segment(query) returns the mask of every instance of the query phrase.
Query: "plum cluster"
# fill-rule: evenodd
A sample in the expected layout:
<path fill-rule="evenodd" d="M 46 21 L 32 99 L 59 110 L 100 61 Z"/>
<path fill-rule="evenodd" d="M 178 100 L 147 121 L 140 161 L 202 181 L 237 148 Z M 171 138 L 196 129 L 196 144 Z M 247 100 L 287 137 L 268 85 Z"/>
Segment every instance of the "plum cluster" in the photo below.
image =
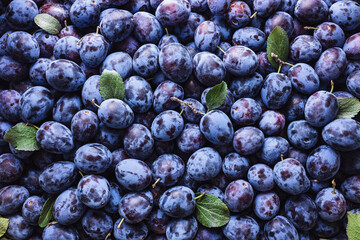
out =
<path fill-rule="evenodd" d="M 360 117 L 338 118 L 341 100 L 347 98 L 356 101 L 360 98 L 360 0 L 72 0 L 1 0 L 0 5 L 0 215 L 10 220 L 5 236 L 12 240 L 76 240 L 80 239 L 145 240 L 281 240 L 346 239 L 347 210 L 360 214 Z M 231 214 L 229 222 L 220 228 L 206 228 L 196 217 L 196 193 L 210 193 L 225 203 Z M 4 134 L 19 122 L 37 128 L 36 141 L 41 149 L 37 151 L 21 151 L 4 140 Z M 282 59 L 279 70 L 273 66 L 266 51 L 268 37 L 277 25 L 282 28 L 290 41 L 288 59 Z M 125 97 L 104 99 L 99 86 L 102 72 L 115 70 L 124 79 Z M 62 25 L 59 34 L 51 34 L 37 27 L 33 18 L 44 13 L 52 16 Z M 212 88 L 223 82 L 228 85 L 222 105 L 209 111 L 207 95 Z M 53 219 L 44 229 L 37 225 L 45 203 L 49 198 L 55 199 L 52 209 Z"/>

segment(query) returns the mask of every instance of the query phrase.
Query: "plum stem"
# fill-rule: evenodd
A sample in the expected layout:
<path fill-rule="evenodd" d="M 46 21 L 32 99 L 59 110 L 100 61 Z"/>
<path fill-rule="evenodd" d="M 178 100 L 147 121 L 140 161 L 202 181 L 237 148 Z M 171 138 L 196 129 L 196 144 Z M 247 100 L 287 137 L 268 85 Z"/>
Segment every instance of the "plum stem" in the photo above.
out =
<path fill-rule="evenodd" d="M 169 37 L 169 33 L 167 28 L 165 28 L 166 36 Z"/>
<path fill-rule="evenodd" d="M 121 225 L 123 222 L 125 218 L 122 218 L 120 222 L 117 227 L 117 229 L 120 229 Z"/>
<path fill-rule="evenodd" d="M 106 236 L 104 240 L 106 240 L 111 236 L 111 232 L 109 232 Z"/>
<path fill-rule="evenodd" d="M 281 60 L 277 54 L 273 53 L 271 53 L 271 56 L 275 61 L 276 62 L 281 65 L 288 65 L 294 67 L 294 65 L 285 61 Z"/>
<path fill-rule="evenodd" d="M 336 184 L 335 179 L 332 180 L 332 185 L 333 189 L 332 194 L 336 194 L 335 190 Z"/>
<path fill-rule="evenodd" d="M 83 39 L 83 36 L 77 43 L 77 45 L 79 45 Z"/>
<path fill-rule="evenodd" d="M 284 155 L 282 154 L 280 156 L 282 162 L 284 159 Z"/>
<path fill-rule="evenodd" d="M 225 54 L 226 52 L 219 46 L 216 47 L 221 51 L 221 52 Z"/>
<path fill-rule="evenodd" d="M 96 102 L 95 104 L 95 99 L 95 98 L 91 100 L 93 101 L 91 101 L 93 105 L 94 105 L 100 109 L 101 108 Z"/>
<path fill-rule="evenodd" d="M 250 17 L 250 19 L 254 18 L 258 12 L 259 11 L 255 11 Z"/>
<path fill-rule="evenodd" d="M 171 97 L 170 100 L 178 102 L 182 107 L 183 108 L 180 114 L 180 116 L 183 111 L 185 107 L 189 107 L 192 111 L 193 112 L 196 114 L 200 114 L 204 115 L 206 114 L 197 110 L 193 107 L 192 103 L 188 102 L 185 102 L 180 99 L 176 97 Z"/>
<path fill-rule="evenodd" d="M 153 185 L 152 183 L 152 188 L 155 188 L 157 183 L 161 180 L 160 176 L 154 183 Z"/>
<path fill-rule="evenodd" d="M 68 29 L 67 20 L 65 18 L 64 22 L 65 28 L 66 26 L 66 31 L 68 31 Z"/>
<path fill-rule="evenodd" d="M 334 87 L 334 83 L 332 79 L 331 82 L 331 86 L 330 93 L 333 93 Z"/>
<path fill-rule="evenodd" d="M 97 26 L 96 31 L 96 35 L 98 35 L 100 28 L 100 26 Z"/>
<path fill-rule="evenodd" d="M 83 179 L 84 176 L 83 173 L 79 170 L 79 173 Z"/>

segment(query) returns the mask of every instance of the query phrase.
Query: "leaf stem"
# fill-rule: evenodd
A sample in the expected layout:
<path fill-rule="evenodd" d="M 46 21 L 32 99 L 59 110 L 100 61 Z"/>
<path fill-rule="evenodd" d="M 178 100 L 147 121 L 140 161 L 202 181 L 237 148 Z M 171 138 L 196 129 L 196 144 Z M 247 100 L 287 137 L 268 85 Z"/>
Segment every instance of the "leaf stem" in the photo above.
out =
<path fill-rule="evenodd" d="M 307 30 L 318 30 L 318 28 L 310 26 L 304 26 L 304 29 Z"/>
<path fill-rule="evenodd" d="M 122 222 L 123 224 L 124 219 L 123 217 L 117 227 L 117 229 L 120 229 Z"/>
<path fill-rule="evenodd" d="M 255 16 L 258 12 L 259 11 L 255 11 L 250 17 L 250 19 L 254 18 Z"/>
<path fill-rule="evenodd" d="M 182 107 L 184 109 L 185 107 L 189 107 L 192 111 L 193 112 L 196 114 L 200 114 L 205 115 L 205 113 L 203 113 L 197 110 L 193 107 L 192 103 L 188 102 L 185 102 L 180 99 L 176 97 L 171 97 L 170 100 L 178 102 Z"/>
<path fill-rule="evenodd" d="M 333 93 L 334 87 L 334 83 L 332 79 L 331 82 L 331 86 L 330 93 Z"/>
<path fill-rule="evenodd" d="M 202 192 L 201 195 L 198 196 L 193 199 L 196 200 L 203 197 L 205 194 L 205 192 Z"/>
<path fill-rule="evenodd" d="M 152 188 L 155 188 L 157 183 L 161 180 L 160 176 L 154 183 L 153 185 L 152 183 Z"/>
<path fill-rule="evenodd" d="M 336 185 L 335 180 L 334 178 L 331 183 L 332 183 L 332 185 L 333 189 L 332 194 L 336 194 L 335 189 Z"/>
<path fill-rule="evenodd" d="M 226 52 L 219 46 L 216 47 L 221 51 L 221 52 L 225 54 Z"/>
<path fill-rule="evenodd" d="M 46 225 L 49 226 L 54 225 L 59 223 L 57 222 L 51 222 Z"/>
<path fill-rule="evenodd" d="M 35 125 L 30 123 L 26 123 L 26 126 L 30 126 L 38 130 L 40 130 L 38 129 L 40 128 Z"/>
<path fill-rule="evenodd" d="M 91 100 L 93 101 L 91 101 L 93 105 L 94 105 L 100 109 L 101 108 L 96 102 L 95 104 L 95 99 L 95 98 Z"/>

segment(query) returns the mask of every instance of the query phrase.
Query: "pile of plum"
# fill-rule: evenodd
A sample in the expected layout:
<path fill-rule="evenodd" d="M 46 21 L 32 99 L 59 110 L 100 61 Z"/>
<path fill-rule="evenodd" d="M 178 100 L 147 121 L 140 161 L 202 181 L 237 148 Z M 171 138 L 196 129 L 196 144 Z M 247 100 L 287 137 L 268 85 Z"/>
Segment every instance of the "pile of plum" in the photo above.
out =
<path fill-rule="evenodd" d="M 360 130 L 359 115 L 352 118 L 339 118 L 342 99 L 360 99 L 360 5 L 358 0 L 57 0 L 1 0 L 0 9 L 0 216 L 10 221 L 3 239 L 22 240 L 74 240 L 78 239 L 147 240 L 243 240 L 280 240 L 347 239 L 347 211 L 360 214 Z M 225 203 L 231 214 L 228 224 L 213 228 L 203 226 L 197 215 L 196 205 L 199 198 L 195 193 L 212 194 Z M 4 137 L 8 130 L 21 123 L 36 129 L 36 141 L 41 150 L 25 151 L 9 144 Z M 288 59 L 276 60 L 280 67 L 276 68 L 267 55 L 268 37 L 277 25 L 284 30 L 289 40 Z M 123 99 L 113 98 L 103 99 L 99 83 L 105 70 L 116 71 L 123 79 L 125 94 Z M 58 35 L 37 27 L 34 19 L 39 14 L 50 14 L 62 25 Z M 224 82 L 227 86 L 224 99 L 216 109 L 210 108 L 206 94 Z M 55 199 L 49 210 L 51 222 L 42 228 L 38 224 L 47 199 Z"/>

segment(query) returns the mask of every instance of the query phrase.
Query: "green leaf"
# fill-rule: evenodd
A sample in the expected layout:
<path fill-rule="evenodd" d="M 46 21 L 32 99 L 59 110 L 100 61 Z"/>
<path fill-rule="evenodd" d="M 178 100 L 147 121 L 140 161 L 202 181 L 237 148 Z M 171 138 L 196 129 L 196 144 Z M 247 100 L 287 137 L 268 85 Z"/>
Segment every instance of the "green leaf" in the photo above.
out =
<path fill-rule="evenodd" d="M 11 144 L 15 149 L 23 151 L 33 151 L 40 150 L 40 148 L 36 140 L 36 135 L 37 129 L 31 126 L 27 126 L 27 125 L 23 123 L 19 123 L 14 126 L 8 130 L 4 136 L 4 140 Z"/>
<path fill-rule="evenodd" d="M 11 240 L 5 237 L 1 237 L 0 240 Z"/>
<path fill-rule="evenodd" d="M 348 237 L 349 240 L 360 240 L 360 214 L 353 213 L 351 212 L 347 212 L 348 222 L 346 230 Z"/>
<path fill-rule="evenodd" d="M 206 104 L 208 108 L 208 111 L 215 109 L 221 106 L 225 101 L 227 95 L 227 91 L 228 91 L 226 82 L 221 82 L 221 83 L 214 86 L 210 89 L 206 95 Z"/>
<path fill-rule="evenodd" d="M 46 200 L 41 211 L 41 214 L 38 223 L 38 225 L 42 228 L 46 227 L 49 222 L 50 222 L 53 217 L 53 206 L 56 200 L 57 196 L 55 195 L 52 196 Z"/>
<path fill-rule="evenodd" d="M 352 118 L 356 116 L 360 111 L 360 100 L 355 97 L 348 97 L 346 98 L 338 99 L 339 104 L 339 108 L 336 119 L 337 118 Z"/>
<path fill-rule="evenodd" d="M 271 58 L 271 53 L 272 53 L 276 54 L 279 58 L 280 60 L 285 61 L 287 59 L 289 51 L 289 41 L 287 33 L 281 27 L 277 26 L 272 30 L 267 40 L 267 57 L 272 66 L 276 69 L 278 69 L 279 65 L 280 64 L 276 62 L 272 56 Z"/>
<path fill-rule="evenodd" d="M 0 237 L 1 237 L 6 233 L 9 223 L 9 219 L 0 217 Z"/>
<path fill-rule="evenodd" d="M 99 84 L 99 88 L 100 92 L 101 95 L 104 100 L 112 98 L 123 100 L 125 96 L 125 90 L 123 81 L 119 73 L 118 73 L 114 70 L 109 71 L 105 69 L 102 73 Z"/>
<path fill-rule="evenodd" d="M 227 206 L 217 197 L 211 194 L 205 194 L 204 196 L 197 199 L 196 202 L 196 217 L 197 219 L 203 226 L 211 228 L 214 227 L 220 227 L 225 225 L 229 222 L 230 216 L 230 212 Z M 197 197 L 200 194 L 196 194 Z"/>
<path fill-rule="evenodd" d="M 37 14 L 39 15 L 35 16 L 34 21 L 38 27 L 39 27 L 50 34 L 59 34 L 62 28 L 62 27 L 60 23 L 57 19 L 50 15 L 45 13 L 41 13 L 43 14 Z"/>

